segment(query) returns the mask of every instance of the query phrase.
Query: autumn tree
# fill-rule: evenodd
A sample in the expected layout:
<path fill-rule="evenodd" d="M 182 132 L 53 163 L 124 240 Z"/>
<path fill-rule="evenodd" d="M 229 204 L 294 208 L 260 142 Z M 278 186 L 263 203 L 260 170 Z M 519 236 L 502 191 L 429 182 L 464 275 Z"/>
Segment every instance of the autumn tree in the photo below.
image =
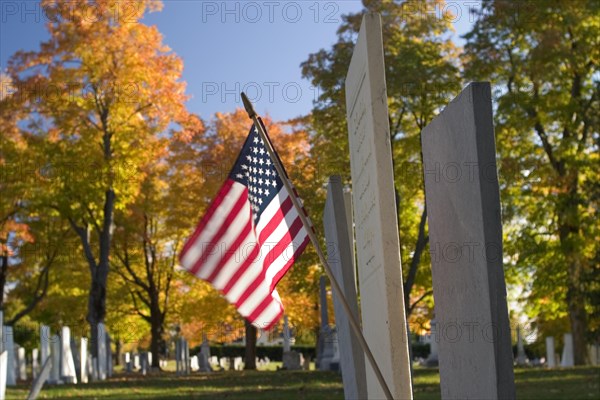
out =
<path fill-rule="evenodd" d="M 553 334 L 548 328 L 567 313 L 574 340 L 575 364 L 584 364 L 586 356 L 586 333 L 593 333 L 588 328 L 588 315 L 595 305 L 595 315 L 599 315 L 599 301 L 590 299 L 589 294 L 599 295 L 600 270 L 598 266 L 600 235 L 598 220 L 600 161 L 600 97 L 598 28 L 600 24 L 600 4 L 589 0 L 530 2 L 515 2 L 504 0 L 491 2 L 484 2 L 473 28 L 466 36 L 465 56 L 465 75 L 468 79 L 492 81 L 496 86 L 496 103 L 495 122 L 500 164 L 501 185 L 507 254 L 511 273 L 527 277 L 524 295 L 527 300 L 526 306 L 542 332 Z M 596 339 L 600 330 L 596 321 Z"/>
<path fill-rule="evenodd" d="M 436 114 L 460 88 L 460 76 L 456 61 L 457 50 L 449 38 L 454 17 L 449 13 L 442 0 L 433 0 L 421 2 L 401 2 L 363 1 L 365 11 L 344 16 L 342 24 L 338 29 L 338 41 L 328 50 L 323 49 L 311 55 L 302 65 L 303 76 L 319 89 L 319 97 L 311 114 L 313 134 L 311 138 L 313 158 L 319 160 L 320 178 L 330 173 L 341 174 L 346 181 L 350 182 L 349 154 L 346 115 L 344 82 L 364 12 L 377 12 L 381 14 L 390 129 L 394 166 L 404 283 L 405 307 L 408 316 L 426 298 L 431 299 L 431 272 L 418 268 L 427 262 L 429 256 L 425 250 L 428 242 L 426 226 L 427 213 L 424 200 L 420 138 L 421 131 Z M 428 10 L 439 10 L 439 13 L 429 13 Z M 322 194 L 321 203 L 325 200 Z"/>
<path fill-rule="evenodd" d="M 201 136 L 202 131 L 173 133 L 169 139 L 165 153 L 149 166 L 137 197 L 124 211 L 117 211 L 115 218 L 116 232 L 113 242 L 116 261 L 113 264 L 113 270 L 123 281 L 130 296 L 132 309 L 151 327 L 151 341 L 150 350 L 157 355 L 152 361 L 152 368 L 160 368 L 159 355 L 165 354 L 166 349 L 164 340 L 166 316 L 170 308 L 172 284 L 177 277 L 178 255 L 183 244 L 189 223 L 189 214 L 192 204 L 182 199 L 185 192 L 193 189 L 192 185 L 198 182 L 193 173 L 197 175 L 202 171 L 198 169 L 178 169 L 182 162 L 195 162 L 199 159 L 193 149 L 194 145 Z M 196 128 L 202 125 L 197 121 Z"/>
<path fill-rule="evenodd" d="M 67 3 L 44 0 L 41 5 L 49 17 L 48 28 L 50 38 L 42 43 L 38 51 L 16 53 L 9 62 L 9 73 L 17 90 L 12 96 L 27 113 L 27 123 L 23 128 L 29 141 L 29 159 L 41 165 L 47 165 L 53 176 L 50 182 L 39 187 L 34 202 L 57 211 L 69 224 L 80 240 L 91 279 L 88 300 L 87 320 L 91 329 L 92 342 L 96 342 L 97 324 L 105 320 L 106 308 L 106 292 L 115 209 L 123 209 L 135 199 L 145 178 L 145 167 L 153 160 L 161 145 L 160 136 L 170 123 L 178 123 L 186 119 L 184 84 L 180 81 L 182 61 L 164 45 L 157 28 L 144 25 L 140 21 L 146 12 L 161 9 L 161 2 L 145 0 L 127 4 L 136 8 L 127 13 L 121 12 L 124 3 L 114 0 L 98 0 L 91 9 L 89 2 L 82 0 Z"/>

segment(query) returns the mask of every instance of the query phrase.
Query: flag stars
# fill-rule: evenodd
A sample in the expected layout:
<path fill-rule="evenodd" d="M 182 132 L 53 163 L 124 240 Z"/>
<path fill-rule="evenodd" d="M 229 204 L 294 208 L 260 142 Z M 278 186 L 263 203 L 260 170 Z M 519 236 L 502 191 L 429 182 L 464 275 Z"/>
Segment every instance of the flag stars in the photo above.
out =
<path fill-rule="evenodd" d="M 259 159 L 259 164 L 262 166 L 264 163 L 263 159 L 261 159 L 263 158 Z"/>
<path fill-rule="evenodd" d="M 267 196 L 271 195 L 270 194 L 270 193 L 269 189 L 265 189 L 264 191 L 264 195 Z"/>
<path fill-rule="evenodd" d="M 258 161 L 257 157 L 253 157 L 253 161 L 252 162 L 256 164 Z"/>
<path fill-rule="evenodd" d="M 261 147 L 259 153 L 262 155 L 264 155 L 265 151 L 264 148 Z"/>
<path fill-rule="evenodd" d="M 259 168 L 258 172 L 261 176 L 264 172 L 262 168 Z"/>
<path fill-rule="evenodd" d="M 258 153 L 258 149 L 257 147 L 253 147 L 252 150 L 254 154 L 257 154 Z"/>
<path fill-rule="evenodd" d="M 253 141 L 255 144 L 259 143 L 259 141 L 258 137 L 254 137 Z M 256 133 L 256 129 L 255 127 L 255 131 Z"/>
<path fill-rule="evenodd" d="M 258 178 L 260 179 L 258 181 L 259 185 L 263 185 L 263 181 L 262 178 Z"/>
<path fill-rule="evenodd" d="M 268 178 L 271 174 L 271 172 L 268 168 L 265 172 L 265 173 L 267 176 Z"/>
<path fill-rule="evenodd" d="M 266 163 L 269 167 L 271 165 L 271 161 L 272 160 L 268 159 L 267 158 Z"/>

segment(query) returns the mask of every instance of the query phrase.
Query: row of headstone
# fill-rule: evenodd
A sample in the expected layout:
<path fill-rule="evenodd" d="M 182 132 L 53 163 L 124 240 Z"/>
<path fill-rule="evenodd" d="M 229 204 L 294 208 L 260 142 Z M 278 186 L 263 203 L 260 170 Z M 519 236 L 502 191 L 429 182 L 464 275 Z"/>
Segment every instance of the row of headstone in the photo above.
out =
<path fill-rule="evenodd" d="M 439 332 L 437 346 L 442 398 L 515 398 L 513 360 L 502 258 L 502 232 L 490 85 L 486 83 L 471 83 L 422 131 L 421 138 L 436 321 Z M 345 83 L 353 201 L 353 219 L 340 192 L 341 182 L 330 179 L 328 210 L 325 219 L 327 244 L 335 246 L 329 256 L 331 264 L 336 264 L 332 257 L 340 258 L 335 275 L 352 309 L 357 296 L 351 290 L 355 287 L 352 242 L 355 237 L 361 313 L 359 318 L 357 306 L 355 318 L 362 321 L 363 334 L 393 398 L 411 399 L 413 395 L 402 277 L 395 188 L 390 137 L 380 14 L 370 13 L 364 15 Z M 357 348 L 346 326 L 339 326 L 345 337 L 340 340 L 345 395 L 348 399 L 358 390 L 366 390 L 366 398 L 386 398 L 383 386 L 370 363 L 353 356 Z M 464 165 L 470 168 L 465 179 L 450 180 L 440 179 L 437 169 Z M 447 248 L 460 250 L 469 245 L 480 245 L 469 257 L 457 258 L 447 254 Z M 449 328 L 472 324 L 477 321 L 473 335 L 450 335 Z M 333 349 L 321 340 L 318 346 L 320 368 Z M 322 284 L 321 288 L 322 336 L 329 331 Z M 356 373 L 364 366 L 365 381 Z M 336 307 L 336 320 L 345 313 Z M 345 256 L 340 255 L 341 248 L 345 248 Z"/>

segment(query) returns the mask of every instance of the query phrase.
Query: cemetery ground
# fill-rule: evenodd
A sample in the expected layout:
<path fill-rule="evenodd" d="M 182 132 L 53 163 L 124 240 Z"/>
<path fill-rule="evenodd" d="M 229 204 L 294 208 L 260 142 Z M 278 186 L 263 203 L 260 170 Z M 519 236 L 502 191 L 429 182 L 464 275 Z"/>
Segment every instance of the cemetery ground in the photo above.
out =
<path fill-rule="evenodd" d="M 141 376 L 136 373 L 117 372 L 111 380 L 83 385 L 64 385 L 52 386 L 46 385 L 40 394 L 39 399 L 78 399 L 82 398 L 99 399 L 206 399 L 224 398 L 231 399 L 343 399 L 343 388 L 340 374 L 334 372 L 312 371 L 271 371 L 232 371 L 216 372 L 209 374 L 197 373 L 184 377 L 177 377 L 174 371 L 168 371 Z M 535 368 L 515 368 L 515 376 L 518 399 L 600 399 L 600 367 L 580 367 L 550 370 Z M 439 399 L 440 395 L 438 370 L 429 368 L 416 368 L 414 374 L 414 394 L 416 400 Z M 23 383 L 14 388 L 8 388 L 6 399 L 25 399 L 29 389 L 29 383 Z M 276 367 L 278 363 L 273 363 L 272 368 Z"/>

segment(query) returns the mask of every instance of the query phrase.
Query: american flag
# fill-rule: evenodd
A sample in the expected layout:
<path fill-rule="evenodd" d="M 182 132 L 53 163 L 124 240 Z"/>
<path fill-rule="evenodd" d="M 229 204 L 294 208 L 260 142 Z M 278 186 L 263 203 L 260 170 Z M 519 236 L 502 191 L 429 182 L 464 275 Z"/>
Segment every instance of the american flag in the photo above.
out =
<path fill-rule="evenodd" d="M 184 246 L 179 258 L 182 266 L 196 276 L 209 282 L 225 296 L 250 323 L 262 329 L 269 329 L 277 323 L 283 313 L 283 307 L 275 286 L 306 247 L 309 237 L 287 191 L 275 169 L 273 163 L 257 130 L 253 125 L 237 160 L 227 179 L 193 233 Z"/>

